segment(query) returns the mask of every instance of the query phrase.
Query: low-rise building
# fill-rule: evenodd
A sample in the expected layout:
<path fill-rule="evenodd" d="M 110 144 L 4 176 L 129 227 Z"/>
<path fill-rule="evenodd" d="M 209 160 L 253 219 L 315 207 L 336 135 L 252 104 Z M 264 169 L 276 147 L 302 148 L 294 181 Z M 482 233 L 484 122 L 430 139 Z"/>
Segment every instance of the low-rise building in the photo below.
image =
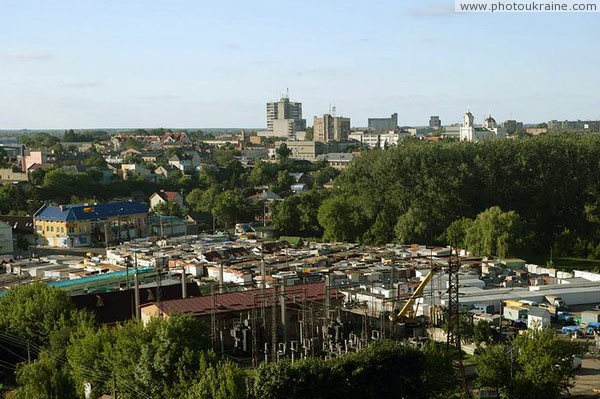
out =
<path fill-rule="evenodd" d="M 150 170 L 139 164 L 121 164 L 122 176 L 123 180 L 134 178 L 141 178 L 145 180 L 149 180 L 152 178 L 152 174 Z"/>
<path fill-rule="evenodd" d="M 527 318 L 527 325 L 528 329 L 542 329 L 551 326 L 551 316 L 547 309 L 533 306 L 528 309 Z"/>
<path fill-rule="evenodd" d="M 329 154 L 318 155 L 317 160 L 321 161 L 321 160 L 326 162 L 332 167 L 336 169 L 345 169 L 350 163 L 354 157 L 352 153 L 327 153 Z"/>
<path fill-rule="evenodd" d="M 169 191 L 161 190 L 152 194 L 149 199 L 150 203 L 150 207 L 153 211 L 157 205 L 164 203 L 168 201 L 173 201 L 178 204 L 183 209 L 183 199 L 182 195 L 178 192 L 174 191 Z"/>
<path fill-rule="evenodd" d="M 34 223 L 38 244 L 54 247 L 71 247 L 88 246 L 96 244 L 117 242 L 147 236 L 147 221 L 148 207 L 140 203 L 127 201 L 102 204 L 82 205 L 75 205 L 71 204 L 58 206 L 45 205 L 34 214 Z"/>
<path fill-rule="evenodd" d="M 12 255 L 13 253 L 13 241 L 12 226 L 5 222 L 0 221 L 0 255 L 5 255 L 7 254 Z"/>

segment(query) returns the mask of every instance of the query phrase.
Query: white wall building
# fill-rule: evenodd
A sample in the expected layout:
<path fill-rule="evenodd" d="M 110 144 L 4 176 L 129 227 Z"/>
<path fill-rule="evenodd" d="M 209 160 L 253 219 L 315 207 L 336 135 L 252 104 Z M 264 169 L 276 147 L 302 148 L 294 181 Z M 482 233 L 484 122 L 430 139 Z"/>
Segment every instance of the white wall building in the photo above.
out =
<path fill-rule="evenodd" d="M 463 124 L 460 128 L 460 141 L 478 141 L 499 138 L 505 138 L 507 135 L 506 130 L 498 125 L 494 118 L 490 115 L 485 119 L 482 125 L 478 126 L 474 125 L 474 116 L 469 110 L 464 117 Z"/>
<path fill-rule="evenodd" d="M 13 255 L 13 243 L 12 226 L 4 222 L 0 222 L 0 254 L 8 254 Z"/>

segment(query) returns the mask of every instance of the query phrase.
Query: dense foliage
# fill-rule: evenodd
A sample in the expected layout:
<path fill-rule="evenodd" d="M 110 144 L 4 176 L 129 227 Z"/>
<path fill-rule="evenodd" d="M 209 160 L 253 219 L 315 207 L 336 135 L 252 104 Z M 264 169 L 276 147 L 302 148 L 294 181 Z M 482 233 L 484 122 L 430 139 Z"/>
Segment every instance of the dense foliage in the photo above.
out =
<path fill-rule="evenodd" d="M 336 179 L 339 189 L 320 219 L 327 235 L 333 239 L 339 239 L 334 233 L 339 224 L 339 207 L 333 206 L 339 201 L 351 200 L 352 227 L 357 229 L 352 235 L 365 243 L 382 243 L 397 241 L 405 243 L 418 242 L 424 243 L 445 242 L 444 233 L 451 223 L 462 218 L 473 219 L 486 209 L 497 206 L 504 212 L 516 212 L 529 238 L 529 247 L 547 252 L 551 246 L 561 255 L 600 256 L 600 249 L 596 243 L 599 237 L 600 207 L 600 136 L 578 136 L 564 134 L 522 139 L 489 141 L 480 143 L 407 141 L 387 150 L 373 150 L 364 152 Z M 359 209 L 360 215 L 353 214 Z"/>
<path fill-rule="evenodd" d="M 495 389 L 504 398 L 520 398 L 524 399 L 545 398 L 549 399 L 562 397 L 571 385 L 573 376 L 573 357 L 581 355 L 582 349 L 578 344 L 565 340 L 555 334 L 552 329 L 530 330 L 516 338 L 509 347 L 501 344 L 488 346 L 479 354 L 475 357 L 477 364 L 477 383 L 481 386 Z"/>
<path fill-rule="evenodd" d="M 312 358 L 291 363 L 287 361 L 271 364 L 263 364 L 257 370 L 252 387 L 252 397 L 277 399 L 312 398 L 316 399 L 349 397 L 358 398 L 420 398 L 445 397 L 455 386 L 455 382 L 450 371 L 452 367 L 447 357 L 433 346 L 423 351 L 396 341 L 384 341 L 371 345 L 359 352 L 328 360 Z"/>

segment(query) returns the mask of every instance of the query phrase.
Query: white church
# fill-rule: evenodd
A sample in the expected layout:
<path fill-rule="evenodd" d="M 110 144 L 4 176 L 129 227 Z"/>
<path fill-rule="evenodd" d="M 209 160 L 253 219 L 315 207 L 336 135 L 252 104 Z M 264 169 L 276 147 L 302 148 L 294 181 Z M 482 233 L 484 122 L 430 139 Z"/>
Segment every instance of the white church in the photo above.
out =
<path fill-rule="evenodd" d="M 484 121 L 482 125 L 475 126 L 474 121 L 474 115 L 468 110 L 464 117 L 463 125 L 460 128 L 460 141 L 479 141 L 497 138 L 506 138 L 507 134 L 505 128 L 499 126 L 494 118 L 490 114 Z"/>

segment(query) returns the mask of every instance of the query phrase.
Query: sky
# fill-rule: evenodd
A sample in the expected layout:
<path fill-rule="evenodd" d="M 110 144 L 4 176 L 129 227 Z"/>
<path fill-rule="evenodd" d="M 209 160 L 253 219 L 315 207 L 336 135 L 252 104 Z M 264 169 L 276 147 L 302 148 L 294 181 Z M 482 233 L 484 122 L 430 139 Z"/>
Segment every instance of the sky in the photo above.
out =
<path fill-rule="evenodd" d="M 326 113 L 334 105 L 339 116 L 351 117 L 353 126 L 366 126 L 368 117 L 387 117 L 397 111 L 400 125 L 427 125 L 430 115 L 440 115 L 443 124 L 458 123 L 469 106 L 478 123 L 490 112 L 499 122 L 510 118 L 532 124 L 553 119 L 600 119 L 600 13 L 548 13 L 464 14 L 454 13 L 454 1 L 398 0 L 301 0 L 219 0 L 1 0 L 0 9 L 0 129 L 35 129 L 160 127 L 217 128 L 266 126 L 266 102 L 278 100 L 288 89 L 291 100 L 303 103 L 303 115 L 311 126 L 313 116 Z"/>

